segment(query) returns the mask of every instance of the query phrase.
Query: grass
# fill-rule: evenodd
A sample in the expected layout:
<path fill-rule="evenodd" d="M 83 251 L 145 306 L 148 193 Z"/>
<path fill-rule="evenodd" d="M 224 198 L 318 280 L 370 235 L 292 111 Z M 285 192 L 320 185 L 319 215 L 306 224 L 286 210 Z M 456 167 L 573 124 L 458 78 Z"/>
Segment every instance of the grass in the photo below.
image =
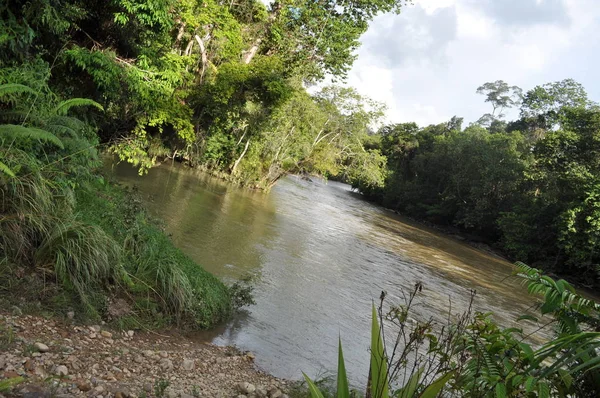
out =
<path fill-rule="evenodd" d="M 158 223 L 147 215 L 135 195 L 98 177 L 82 183 L 74 189 L 65 189 L 40 173 L 31 172 L 22 178 L 0 181 L 3 186 L 0 207 L 0 275 L 4 281 L 0 284 L 0 298 L 12 305 L 39 303 L 38 311 L 65 313 L 72 309 L 88 318 L 97 319 L 107 314 L 110 298 L 120 298 L 131 304 L 132 312 L 116 318 L 116 325 L 129 329 L 162 327 L 170 323 L 187 324 L 200 328 L 209 328 L 230 316 L 236 304 L 249 300 L 241 289 L 231 289 L 175 247 Z"/>
<path fill-rule="evenodd" d="M 196 327 L 207 328 L 227 318 L 233 310 L 233 291 L 175 247 L 158 223 L 147 215 L 138 199 L 132 193 L 114 185 L 100 181 L 78 192 L 77 198 L 76 217 L 82 222 L 98 226 L 110 236 L 122 249 L 122 267 L 128 277 L 124 282 L 134 299 L 136 310 L 140 313 L 155 319 L 165 317 L 167 322 L 182 322 L 191 321 Z M 135 323 L 130 320 L 126 324 Z"/>

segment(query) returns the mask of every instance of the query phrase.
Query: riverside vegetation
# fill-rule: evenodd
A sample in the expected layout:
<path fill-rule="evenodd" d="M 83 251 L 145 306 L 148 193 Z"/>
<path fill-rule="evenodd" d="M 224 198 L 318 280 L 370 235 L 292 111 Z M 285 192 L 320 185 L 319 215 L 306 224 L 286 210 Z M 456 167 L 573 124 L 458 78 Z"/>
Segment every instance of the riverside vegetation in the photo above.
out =
<path fill-rule="evenodd" d="M 98 150 L 103 149 L 139 167 L 141 174 L 162 158 L 173 158 L 248 187 L 268 189 L 287 173 L 314 173 L 347 181 L 370 198 L 386 206 L 438 224 L 453 226 L 495 244 L 514 257 L 592 285 L 598 286 L 600 111 L 578 83 L 568 80 L 539 86 L 526 93 L 501 81 L 485 84 L 478 90 L 494 110 L 463 130 L 461 118 L 423 129 L 412 123 L 388 125 L 374 132 L 384 107 L 342 86 L 327 86 L 311 96 L 304 88 L 329 76 L 342 79 L 352 64 L 360 36 L 377 13 L 401 11 L 403 1 L 383 0 L 363 2 L 284 0 L 265 5 L 257 0 L 230 2 L 207 0 L 115 0 L 107 1 L 9 0 L 0 5 L 0 266 L 2 300 L 5 304 L 63 311 L 73 308 L 79 316 L 107 319 L 122 327 L 159 326 L 174 323 L 207 328 L 228 317 L 236 307 L 251 301 L 247 287 L 227 287 L 180 252 L 131 195 L 98 174 Z M 407 339 L 401 351 L 415 355 L 415 362 L 373 344 L 372 355 L 379 355 L 371 368 L 371 398 L 390 393 L 398 369 L 410 376 L 396 395 L 407 398 L 441 390 L 461 396 L 597 396 L 598 388 L 598 305 L 577 296 L 567 282 L 553 280 L 521 264 L 531 292 L 545 295 L 541 311 L 550 315 L 558 337 L 536 350 L 522 341 L 518 330 L 499 328 L 488 315 L 468 314 L 436 333 L 430 323 L 407 326 L 408 306 L 395 308 L 389 316 Z M 517 121 L 505 122 L 504 109 L 520 107 Z M 342 365 L 338 395 L 348 396 Z M 385 341 L 374 326 L 374 341 Z M 430 356 L 420 360 L 419 352 L 425 348 Z"/>

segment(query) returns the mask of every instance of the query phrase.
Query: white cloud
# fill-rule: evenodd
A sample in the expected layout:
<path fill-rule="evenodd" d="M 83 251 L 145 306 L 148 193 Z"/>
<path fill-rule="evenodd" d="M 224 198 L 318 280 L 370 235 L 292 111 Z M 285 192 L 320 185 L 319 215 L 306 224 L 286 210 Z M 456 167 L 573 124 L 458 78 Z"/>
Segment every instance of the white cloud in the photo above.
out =
<path fill-rule="evenodd" d="M 420 124 L 440 123 L 455 115 L 462 116 L 468 121 L 476 120 L 489 110 L 482 97 L 475 94 L 476 88 L 484 82 L 502 79 L 527 90 L 536 85 L 572 77 L 585 85 L 592 99 L 600 99 L 600 82 L 596 81 L 595 65 L 599 58 L 600 9 L 594 0 L 416 0 L 416 5 L 407 7 L 400 16 L 388 15 L 377 17 L 363 38 L 358 59 L 347 81 L 362 93 L 387 104 L 389 108 L 388 118 L 396 122 L 416 121 Z"/>

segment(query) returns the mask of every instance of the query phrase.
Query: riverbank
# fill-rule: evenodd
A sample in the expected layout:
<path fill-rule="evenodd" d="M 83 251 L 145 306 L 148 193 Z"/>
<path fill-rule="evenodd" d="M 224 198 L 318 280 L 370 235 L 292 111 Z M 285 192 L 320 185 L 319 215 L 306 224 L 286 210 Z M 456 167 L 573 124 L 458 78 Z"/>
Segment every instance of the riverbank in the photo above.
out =
<path fill-rule="evenodd" d="M 287 397 L 285 392 L 291 384 L 258 370 L 253 363 L 254 355 L 250 353 L 243 353 L 231 347 L 219 347 L 192 340 L 178 334 L 132 331 L 115 332 L 100 325 L 85 326 L 77 323 L 68 317 L 64 320 L 27 315 L 0 314 L 0 395 L 13 396 L 94 397 L 144 397 L 148 396 L 169 398 L 232 397 Z M 14 383 L 13 389 L 8 392 L 1 389 L 4 384 L 9 384 Z"/>

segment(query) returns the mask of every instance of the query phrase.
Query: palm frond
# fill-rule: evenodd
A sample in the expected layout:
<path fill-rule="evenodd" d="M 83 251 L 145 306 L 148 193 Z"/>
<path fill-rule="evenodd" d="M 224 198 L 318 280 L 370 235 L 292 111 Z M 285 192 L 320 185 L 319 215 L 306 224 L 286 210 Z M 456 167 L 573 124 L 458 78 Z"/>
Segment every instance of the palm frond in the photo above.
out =
<path fill-rule="evenodd" d="M 54 110 L 55 115 L 61 115 L 63 116 L 67 114 L 69 110 L 73 107 L 88 106 L 92 106 L 97 108 L 103 111 L 104 109 L 100 104 L 90 99 L 82 98 L 73 98 L 68 100 L 62 101 Z"/>

